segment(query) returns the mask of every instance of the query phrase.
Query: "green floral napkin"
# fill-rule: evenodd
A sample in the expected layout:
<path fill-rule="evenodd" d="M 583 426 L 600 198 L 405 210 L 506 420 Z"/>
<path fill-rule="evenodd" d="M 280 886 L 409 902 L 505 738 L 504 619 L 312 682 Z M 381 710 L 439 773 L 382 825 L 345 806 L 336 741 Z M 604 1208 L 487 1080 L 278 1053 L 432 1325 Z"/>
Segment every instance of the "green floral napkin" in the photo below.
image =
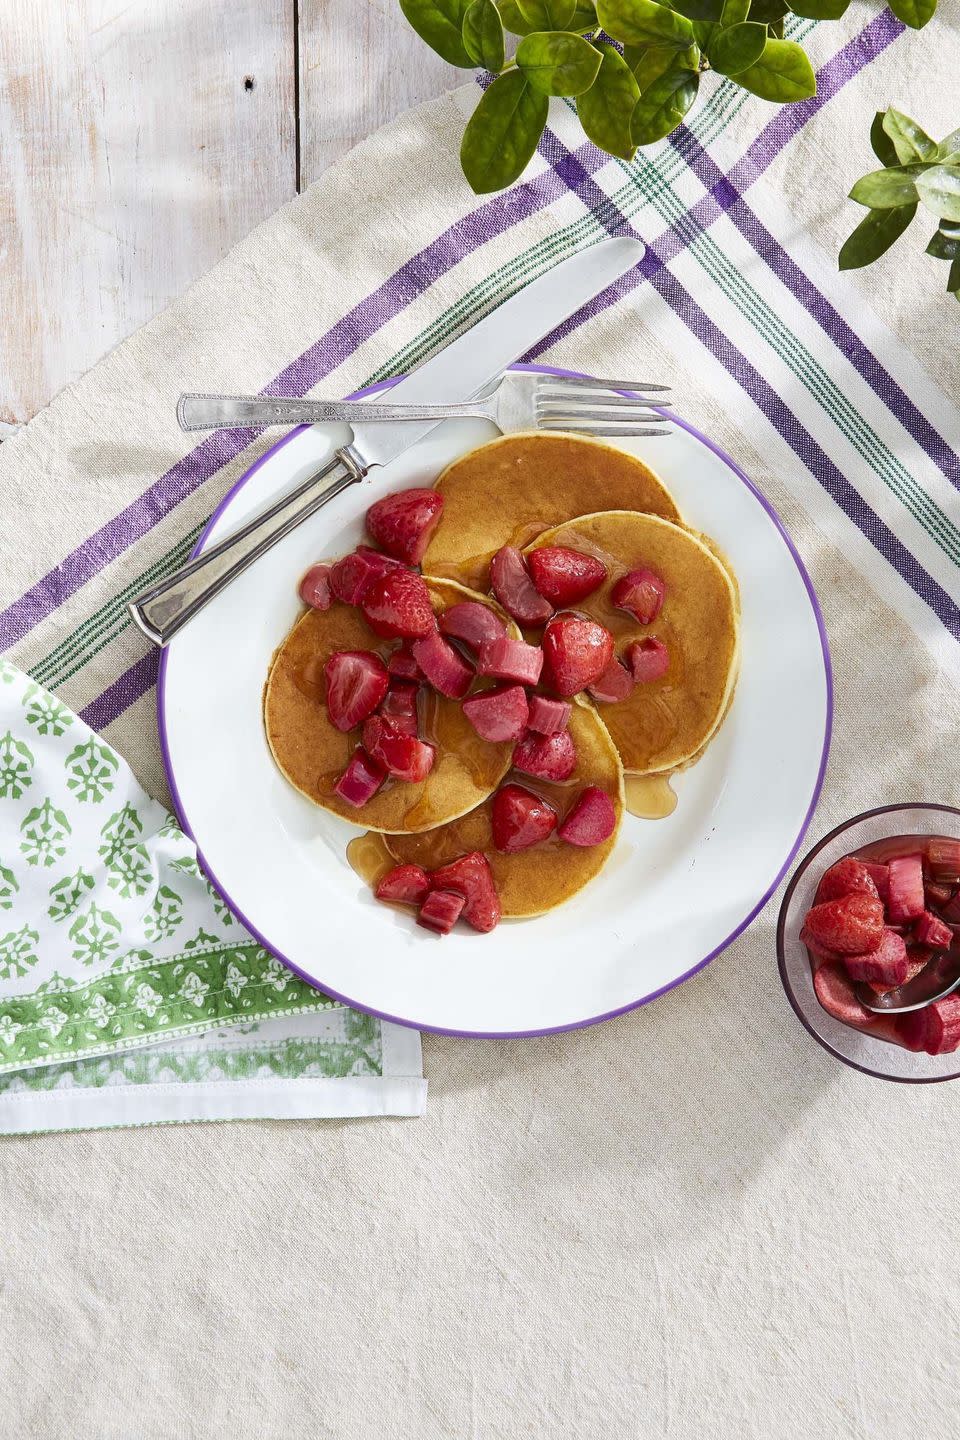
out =
<path fill-rule="evenodd" d="M 0 1132 L 243 1115 L 418 1113 L 424 1101 L 418 1035 L 352 1012 L 305 984 L 250 938 L 199 869 L 193 844 L 167 812 L 143 792 L 124 761 L 59 700 L 10 664 L 0 660 Z"/>

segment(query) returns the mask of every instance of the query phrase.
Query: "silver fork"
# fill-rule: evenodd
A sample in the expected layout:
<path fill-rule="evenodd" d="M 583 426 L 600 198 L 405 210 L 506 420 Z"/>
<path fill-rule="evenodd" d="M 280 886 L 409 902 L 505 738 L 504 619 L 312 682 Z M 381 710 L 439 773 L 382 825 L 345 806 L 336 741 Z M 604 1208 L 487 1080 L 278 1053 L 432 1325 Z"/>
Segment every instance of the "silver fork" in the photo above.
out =
<path fill-rule="evenodd" d="M 474 400 L 439 405 L 391 404 L 388 398 L 351 401 L 295 400 L 267 397 L 182 394 L 177 405 L 177 417 L 183 431 L 223 428 L 258 428 L 331 422 L 362 423 L 438 420 L 479 416 L 490 421 L 506 434 L 529 430 L 562 431 L 599 437 L 663 435 L 669 418 L 651 407 L 665 407 L 671 402 L 661 398 L 670 388 L 659 384 L 590 377 L 562 377 L 529 373 L 508 373 Z"/>

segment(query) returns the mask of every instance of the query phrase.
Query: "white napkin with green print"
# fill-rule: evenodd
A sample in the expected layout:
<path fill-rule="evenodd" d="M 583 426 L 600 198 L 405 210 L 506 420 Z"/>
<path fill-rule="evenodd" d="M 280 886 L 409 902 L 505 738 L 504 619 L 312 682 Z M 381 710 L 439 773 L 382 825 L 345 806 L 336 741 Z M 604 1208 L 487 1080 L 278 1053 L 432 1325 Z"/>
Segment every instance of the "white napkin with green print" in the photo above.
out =
<path fill-rule="evenodd" d="M 12 665 L 0 660 L 0 1134 L 193 1119 L 421 1113 L 426 1098 L 418 1033 L 353 1012 L 305 984 L 251 939 L 199 870 L 193 844 L 163 807 L 145 795 L 126 763 L 64 704 Z"/>

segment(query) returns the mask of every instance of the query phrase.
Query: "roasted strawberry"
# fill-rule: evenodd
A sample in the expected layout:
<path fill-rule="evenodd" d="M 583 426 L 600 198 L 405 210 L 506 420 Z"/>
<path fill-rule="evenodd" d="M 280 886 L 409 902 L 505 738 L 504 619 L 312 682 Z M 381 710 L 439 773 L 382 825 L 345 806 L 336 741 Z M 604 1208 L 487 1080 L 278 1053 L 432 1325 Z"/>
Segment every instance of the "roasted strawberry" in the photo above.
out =
<path fill-rule="evenodd" d="M 886 904 L 889 897 L 889 869 L 887 865 L 868 861 L 861 862 L 875 884 L 879 898 Z"/>
<path fill-rule="evenodd" d="M 820 961 L 842 962 L 845 957 L 839 953 L 822 944 L 804 926 L 800 933 L 800 939 L 810 953 Z"/>
<path fill-rule="evenodd" d="M 511 546 L 504 546 L 493 556 L 490 569 L 492 590 L 503 607 L 520 625 L 529 626 L 542 624 L 550 617 L 553 607 L 536 589 L 531 579 L 519 550 Z"/>
<path fill-rule="evenodd" d="M 451 890 L 464 897 L 463 918 L 474 928 L 485 933 L 495 928 L 501 917 L 501 908 L 489 863 L 482 852 L 476 851 L 432 872 L 431 883 L 437 889 Z"/>
<path fill-rule="evenodd" d="M 417 919 L 417 924 L 443 935 L 449 933 L 460 916 L 465 910 L 467 903 L 463 895 L 452 890 L 434 889 L 427 896 L 421 906 Z"/>
<path fill-rule="evenodd" d="M 651 624 L 660 612 L 665 597 L 665 588 L 663 580 L 649 569 L 639 568 L 622 577 L 614 586 L 611 595 L 613 605 L 630 613 L 643 625 Z"/>
<path fill-rule="evenodd" d="M 546 683 L 563 697 L 569 697 L 585 689 L 603 674 L 613 657 L 614 641 L 609 631 L 597 621 L 571 614 L 563 614 L 554 617 L 548 624 L 543 634 L 544 674 Z"/>
<path fill-rule="evenodd" d="M 862 892 L 879 898 L 876 884 L 865 866 L 853 857 L 845 857 L 829 868 L 821 879 L 816 898 L 818 902 L 839 898 L 850 893 Z"/>
<path fill-rule="evenodd" d="M 628 697 L 633 691 L 635 682 L 632 674 L 615 656 L 604 671 L 588 688 L 589 693 L 594 700 L 601 703 L 617 703 Z"/>
<path fill-rule="evenodd" d="M 393 680 L 380 707 L 380 714 L 391 721 L 394 726 L 403 733 L 416 737 L 419 733 L 418 714 L 418 698 L 419 686 L 415 683 L 402 680 Z"/>
<path fill-rule="evenodd" d="M 951 994 L 919 1010 L 905 1013 L 898 1018 L 898 1028 L 901 1039 L 913 1051 L 924 1051 L 930 1055 L 950 1053 L 960 1048 L 960 994 Z"/>
<path fill-rule="evenodd" d="M 518 740 L 526 729 L 529 711 L 526 693 L 522 685 L 514 684 L 480 692 L 463 701 L 463 711 L 478 735 L 487 740 L 495 743 Z"/>
<path fill-rule="evenodd" d="M 531 551 L 527 557 L 528 568 L 536 590 L 556 609 L 567 608 L 574 605 L 598 588 L 606 578 L 608 572 L 602 562 L 590 555 L 571 548 L 559 546 L 547 546 Z"/>
<path fill-rule="evenodd" d="M 626 655 L 635 683 L 648 683 L 661 678 L 667 673 L 670 663 L 669 649 L 659 638 L 651 636 L 639 641 L 632 642 L 627 648 Z"/>
<path fill-rule="evenodd" d="M 372 580 L 398 568 L 398 562 L 365 546 L 360 546 L 353 552 L 339 560 L 331 568 L 329 574 L 330 589 L 336 598 L 347 604 L 359 605 L 362 597 Z"/>
<path fill-rule="evenodd" d="M 326 683 L 326 703 L 331 722 L 337 729 L 346 732 L 355 727 L 378 707 L 384 698 L 390 681 L 387 670 L 378 656 L 370 651 L 347 651 L 331 653 L 324 668 Z"/>
<path fill-rule="evenodd" d="M 301 580 L 298 590 L 301 600 L 312 608 L 324 611 L 330 608 L 332 601 L 329 576 L 330 578 L 331 565 L 319 563 L 310 567 Z"/>
<path fill-rule="evenodd" d="M 380 765 L 393 777 L 404 782 L 413 783 L 424 780 L 433 767 L 436 754 L 434 746 L 407 733 L 392 721 L 379 715 L 372 715 L 364 722 L 362 737 L 364 747 L 373 760 Z"/>
<path fill-rule="evenodd" d="M 901 923 L 918 918 L 924 912 L 925 903 L 921 854 L 893 858 L 888 864 L 889 878 L 888 914 L 891 923 Z"/>
<path fill-rule="evenodd" d="M 422 679 L 420 670 L 409 646 L 409 642 L 404 642 L 398 649 L 391 653 L 387 660 L 387 669 L 392 676 L 412 680 Z"/>
<path fill-rule="evenodd" d="M 925 910 L 915 923 L 914 930 L 914 938 L 917 944 L 931 948 L 940 949 L 947 949 L 953 944 L 953 931 L 942 919 Z"/>
<path fill-rule="evenodd" d="M 861 893 L 857 893 L 815 905 L 806 916 L 805 929 L 819 944 L 844 955 L 861 955 L 876 949 L 880 944 L 884 930 L 884 912 L 882 903 L 875 897 Z"/>
<path fill-rule="evenodd" d="M 388 554 L 410 565 L 419 565 L 440 520 L 444 502 L 441 494 L 434 489 L 412 488 L 383 497 L 368 509 L 365 523 L 370 534 Z"/>
<path fill-rule="evenodd" d="M 412 653 L 425 679 L 442 695 L 458 699 L 465 695 L 474 677 L 474 672 L 457 650 L 434 629 L 428 636 L 413 642 Z"/>
<path fill-rule="evenodd" d="M 367 755 L 359 746 L 355 751 L 343 774 L 334 787 L 335 793 L 348 804 L 358 808 L 363 806 L 379 789 L 385 778 L 385 771 Z"/>
<path fill-rule="evenodd" d="M 375 890 L 376 897 L 381 900 L 409 904 L 420 905 L 429 893 L 431 888 L 430 879 L 422 868 L 414 864 L 403 864 L 393 868 L 379 880 Z"/>
<path fill-rule="evenodd" d="M 364 590 L 360 603 L 364 616 L 375 633 L 390 638 L 418 638 L 428 635 L 435 627 L 435 620 L 426 584 L 419 575 L 398 566 L 386 573 L 373 578 Z"/>
<path fill-rule="evenodd" d="M 512 760 L 513 767 L 519 771 L 551 781 L 562 781 L 568 779 L 576 767 L 576 752 L 574 742 L 568 730 L 550 735 L 544 735 L 528 730 L 515 747 Z"/>
<path fill-rule="evenodd" d="M 511 783 L 500 788 L 493 798 L 491 819 L 494 844 L 498 850 L 508 853 L 524 850 L 548 838 L 557 825 L 557 812 L 543 799 L 524 787 Z"/>
<path fill-rule="evenodd" d="M 910 962 L 903 937 L 890 929 L 886 929 L 878 946 L 870 952 L 856 955 L 846 955 L 844 958 L 848 974 L 855 981 L 894 987 L 903 984 L 907 976 Z"/>
<path fill-rule="evenodd" d="M 558 831 L 559 837 L 567 843 L 580 847 L 590 847 L 603 843 L 613 834 L 616 827 L 616 811 L 612 800 L 608 793 L 597 786 L 588 786 L 581 793 L 574 806 L 565 818 Z"/>
<path fill-rule="evenodd" d="M 539 679 L 544 661 L 543 653 L 540 647 L 527 645 L 524 641 L 512 639 L 505 635 L 491 641 L 482 643 L 478 654 L 477 665 L 477 674 L 524 684 L 535 684 Z"/>
<path fill-rule="evenodd" d="M 449 607 L 440 616 L 440 630 L 445 635 L 462 641 L 478 651 L 484 643 L 489 643 L 507 635 L 506 627 L 497 615 L 487 606 L 476 601 L 463 601 Z"/>
<path fill-rule="evenodd" d="M 567 729 L 572 709 L 571 703 L 533 694 L 529 699 L 529 715 L 528 724 L 529 728 L 543 735 L 552 735 Z"/>
<path fill-rule="evenodd" d="M 960 883 L 960 840 L 944 837 L 932 837 L 927 844 L 927 863 L 931 878 L 936 882 L 955 886 Z"/>

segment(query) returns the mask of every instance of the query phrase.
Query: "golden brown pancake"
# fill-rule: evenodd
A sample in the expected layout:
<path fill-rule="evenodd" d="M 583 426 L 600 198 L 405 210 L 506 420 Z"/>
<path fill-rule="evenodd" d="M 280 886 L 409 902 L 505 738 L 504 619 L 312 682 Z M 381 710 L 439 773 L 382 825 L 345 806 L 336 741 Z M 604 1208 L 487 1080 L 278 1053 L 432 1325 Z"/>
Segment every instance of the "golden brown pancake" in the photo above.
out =
<path fill-rule="evenodd" d="M 458 580 L 481 592 L 489 588 L 489 559 L 502 545 L 511 544 L 523 549 L 542 531 L 588 511 L 628 509 L 656 514 L 676 522 L 681 517 L 666 487 L 646 465 L 625 451 L 588 439 L 569 435 L 532 432 L 504 437 L 474 450 L 451 464 L 435 483 L 444 498 L 443 517 L 429 545 L 422 566 L 424 573 Z"/>
<path fill-rule="evenodd" d="M 617 829 L 605 843 L 585 849 L 561 841 L 555 836 L 522 852 L 506 854 L 493 847 L 491 819 L 492 798 L 458 820 L 417 835 L 384 834 L 382 842 L 396 863 L 416 863 L 430 870 L 477 849 L 488 856 L 505 918 L 523 918 L 545 913 L 571 898 L 600 872 L 614 847 L 624 807 L 622 766 L 606 727 L 591 706 L 578 702 L 573 705 L 569 728 L 577 750 L 577 767 L 568 782 L 554 783 L 516 772 L 507 778 L 542 796 L 557 809 L 561 823 L 585 786 L 597 786 L 611 795 L 617 815 Z"/>
<path fill-rule="evenodd" d="M 598 706 L 628 772 L 672 771 L 699 757 L 719 726 L 730 703 L 737 673 L 739 621 L 737 595 L 728 571 L 712 550 L 690 531 L 657 517 L 619 511 L 585 515 L 540 535 L 532 549 L 545 545 L 563 545 L 598 557 L 608 569 L 605 583 L 575 608 L 603 623 L 614 635 L 617 653 L 622 657 L 629 642 L 651 635 L 661 640 L 670 650 L 670 667 L 662 679 L 637 685 L 624 701 Z M 631 614 L 614 608 L 609 595 L 616 581 L 630 570 L 646 567 L 657 573 L 665 582 L 666 594 L 661 612 L 650 626 L 641 626 Z"/>
<path fill-rule="evenodd" d="M 438 747 L 435 765 L 424 782 L 414 783 L 388 781 L 362 808 L 355 808 L 340 799 L 333 789 L 359 742 L 359 729 L 343 734 L 332 725 L 325 704 L 324 664 L 333 651 L 370 649 L 385 658 L 397 644 L 375 635 L 359 609 L 335 600 L 328 611 L 307 610 L 275 653 L 264 692 L 264 717 L 267 739 L 279 768 L 296 788 L 314 803 L 370 830 L 419 831 L 451 820 L 481 803 L 495 788 L 509 766 L 513 747 L 510 743 L 493 744 L 480 738 L 463 714 L 460 702 L 442 697 L 427 686 L 421 688 L 421 735 Z M 449 581 L 429 581 L 428 586 L 435 612 L 466 599 L 480 600 L 494 610 L 515 636 L 520 633 L 496 603 Z M 474 682 L 477 689 L 492 682 Z"/>

